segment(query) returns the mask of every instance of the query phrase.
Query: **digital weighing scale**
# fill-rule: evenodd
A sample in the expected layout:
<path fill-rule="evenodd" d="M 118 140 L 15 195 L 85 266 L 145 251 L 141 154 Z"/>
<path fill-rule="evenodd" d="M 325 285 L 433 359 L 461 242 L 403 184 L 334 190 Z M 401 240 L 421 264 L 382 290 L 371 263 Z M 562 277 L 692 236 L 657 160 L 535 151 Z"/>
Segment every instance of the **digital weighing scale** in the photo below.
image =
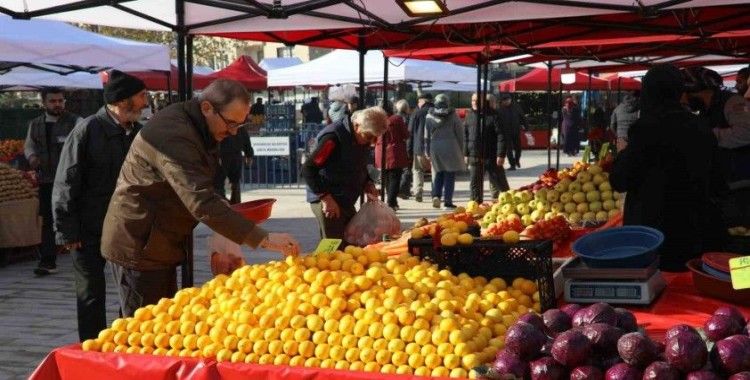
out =
<path fill-rule="evenodd" d="M 612 304 L 633 304 L 646 305 L 651 303 L 663 290 L 666 286 L 666 282 L 658 268 L 658 262 L 646 268 L 632 269 L 620 268 L 610 268 L 604 269 L 588 268 L 577 258 L 569 262 L 562 268 L 565 279 L 564 292 L 565 302 L 583 303 L 606 302 Z"/>

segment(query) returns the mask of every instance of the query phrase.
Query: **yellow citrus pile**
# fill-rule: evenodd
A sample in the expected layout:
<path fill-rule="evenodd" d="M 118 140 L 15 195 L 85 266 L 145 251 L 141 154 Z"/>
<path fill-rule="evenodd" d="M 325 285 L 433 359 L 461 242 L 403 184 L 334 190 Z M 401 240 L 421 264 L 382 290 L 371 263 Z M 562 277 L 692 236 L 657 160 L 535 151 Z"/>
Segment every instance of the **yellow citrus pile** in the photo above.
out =
<path fill-rule="evenodd" d="M 117 319 L 95 339 L 83 342 L 83 350 L 210 358 L 222 361 L 329 368 L 388 373 L 465 377 L 473 367 L 491 360 L 503 345 L 504 334 L 520 315 L 530 310 L 540 311 L 535 282 L 519 278 L 508 287 L 502 279 L 473 278 L 465 274 L 455 275 L 412 257 L 390 259 L 378 251 L 348 247 L 344 252 L 288 258 L 284 261 L 241 267 L 230 276 L 220 275 L 200 287 L 180 290 L 172 299 L 162 299 L 156 304 L 138 309 L 132 318 Z"/>

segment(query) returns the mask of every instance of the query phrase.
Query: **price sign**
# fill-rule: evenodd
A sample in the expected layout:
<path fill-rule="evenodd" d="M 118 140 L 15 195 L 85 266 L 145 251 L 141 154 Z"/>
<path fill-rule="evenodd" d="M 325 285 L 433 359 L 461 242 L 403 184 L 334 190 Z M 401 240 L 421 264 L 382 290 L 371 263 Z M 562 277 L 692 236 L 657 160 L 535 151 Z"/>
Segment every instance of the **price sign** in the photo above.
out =
<path fill-rule="evenodd" d="M 319 244 L 315 250 L 313 254 L 324 253 L 332 253 L 336 251 L 342 242 L 342 239 L 322 239 Z"/>
<path fill-rule="evenodd" d="M 733 287 L 736 290 L 746 289 L 750 288 L 750 256 L 743 257 L 735 258 L 729 260 L 730 270 L 731 279 Z"/>

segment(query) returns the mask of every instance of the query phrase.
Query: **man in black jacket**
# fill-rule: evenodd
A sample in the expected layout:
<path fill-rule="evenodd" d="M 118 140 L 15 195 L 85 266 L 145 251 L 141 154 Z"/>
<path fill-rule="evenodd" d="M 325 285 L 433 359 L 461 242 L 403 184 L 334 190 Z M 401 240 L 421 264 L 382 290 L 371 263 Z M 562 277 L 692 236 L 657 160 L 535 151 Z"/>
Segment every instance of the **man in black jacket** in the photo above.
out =
<path fill-rule="evenodd" d="M 141 127 L 138 123 L 142 110 L 148 105 L 144 83 L 140 79 L 113 69 L 104 90 L 105 105 L 94 115 L 88 117 L 76 125 L 63 145 L 52 191 L 52 203 L 57 243 L 72 251 L 77 295 L 78 330 L 81 341 L 95 337 L 106 326 L 104 265 L 107 261 L 101 256 L 100 246 L 103 222 L 123 162 L 133 140 Z"/>
<path fill-rule="evenodd" d="M 412 174 L 413 187 L 412 192 L 417 202 L 422 202 L 422 197 L 424 182 L 424 169 L 422 166 L 423 162 L 419 158 L 423 156 L 422 147 L 425 134 L 425 120 L 430 108 L 434 107 L 432 100 L 432 95 L 428 93 L 423 93 L 419 96 L 417 106 L 419 108 L 412 113 L 408 126 L 410 138 L 407 142 L 407 153 L 413 162 L 412 166 L 413 176 Z"/>
<path fill-rule="evenodd" d="M 465 159 L 470 171 L 470 199 L 479 203 L 483 203 L 483 181 L 479 181 L 484 172 L 488 174 L 493 199 L 497 199 L 500 191 L 507 191 L 509 187 L 503 166 L 506 153 L 505 136 L 498 122 L 496 111 L 490 107 L 484 108 L 484 122 L 481 135 L 478 124 L 477 105 L 478 97 L 476 93 L 471 98 L 472 108 L 468 111 L 464 120 L 465 142 L 464 151 Z M 494 98 L 491 94 L 487 94 L 487 104 L 493 102 Z"/>
<path fill-rule="evenodd" d="M 225 181 L 228 177 L 231 187 L 231 194 L 229 200 L 231 204 L 241 203 L 240 180 L 243 164 L 249 166 L 254 155 L 249 136 L 246 127 L 242 126 L 237 130 L 237 134 L 228 136 L 220 142 L 220 165 L 216 174 L 215 189 L 218 194 L 225 198 Z"/>
<path fill-rule="evenodd" d="M 527 123 L 523 111 L 519 105 L 512 102 L 512 98 L 510 94 L 502 94 L 500 106 L 497 112 L 500 125 L 506 135 L 506 140 L 509 165 L 509 170 L 516 170 L 517 167 L 520 167 L 521 145 L 521 140 L 520 135 L 522 131 L 527 129 Z"/>
<path fill-rule="evenodd" d="M 64 94 L 61 88 L 45 88 L 41 93 L 45 113 L 30 121 L 24 148 L 25 155 L 30 165 L 31 169 L 36 170 L 39 184 L 39 211 L 43 219 L 42 232 L 42 242 L 40 248 L 40 260 L 38 267 L 33 270 L 36 275 L 43 276 L 57 272 L 56 260 L 57 250 L 54 236 L 51 204 L 53 183 L 62 147 L 68 135 L 78 121 L 82 120 L 79 116 L 66 111 Z"/>

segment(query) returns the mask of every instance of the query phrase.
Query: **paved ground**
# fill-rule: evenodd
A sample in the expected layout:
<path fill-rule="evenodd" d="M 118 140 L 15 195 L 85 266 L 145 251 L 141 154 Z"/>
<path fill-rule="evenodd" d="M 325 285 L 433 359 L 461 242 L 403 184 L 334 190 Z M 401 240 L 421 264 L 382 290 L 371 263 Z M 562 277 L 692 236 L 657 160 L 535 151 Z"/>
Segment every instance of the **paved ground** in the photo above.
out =
<path fill-rule="evenodd" d="M 26 379 L 30 373 L 53 348 L 77 342 L 76 311 L 72 269 L 70 256 L 60 256 L 58 260 L 59 274 L 41 278 L 33 276 L 34 262 L 17 263 L 0 269 L 0 379 Z M 314 249 L 318 241 L 317 225 L 304 198 L 304 189 L 256 189 L 245 191 L 242 199 L 254 199 L 272 197 L 278 199 L 271 219 L 263 226 L 270 231 L 289 232 L 298 237 L 304 252 Z M 515 188 L 531 182 L 547 167 L 546 151 L 524 152 L 523 169 L 507 173 L 511 188 Z M 207 254 L 207 238 L 211 232 L 204 226 L 199 226 L 195 232 L 195 283 L 198 287 L 210 278 Z M 433 217 L 441 212 L 432 208 L 430 203 L 417 203 L 412 200 L 400 200 L 401 209 L 399 215 L 405 228 L 421 217 Z M 277 258 L 276 253 L 245 250 L 246 260 L 251 263 L 265 262 Z M 464 205 L 468 198 L 468 179 L 464 177 L 458 180 L 456 187 L 455 204 Z M 107 296 L 109 322 L 117 317 L 118 305 L 115 290 L 109 282 Z M 561 158 L 563 165 L 573 162 L 568 158 Z"/>

